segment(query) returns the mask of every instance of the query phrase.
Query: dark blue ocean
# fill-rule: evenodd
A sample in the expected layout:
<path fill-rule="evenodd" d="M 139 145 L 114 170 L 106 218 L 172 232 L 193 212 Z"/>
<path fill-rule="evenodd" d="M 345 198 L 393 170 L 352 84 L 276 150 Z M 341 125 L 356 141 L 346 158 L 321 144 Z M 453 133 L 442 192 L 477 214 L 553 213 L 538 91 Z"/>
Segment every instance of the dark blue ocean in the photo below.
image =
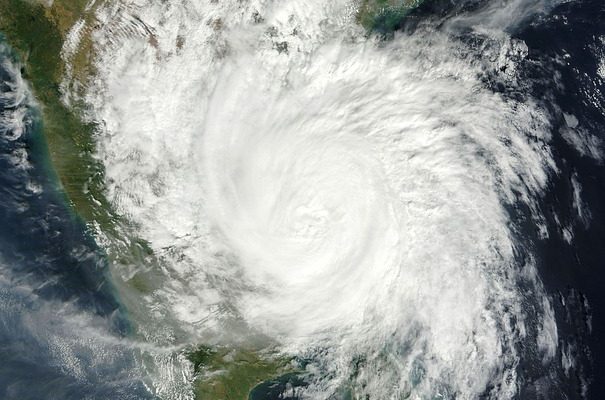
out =
<path fill-rule="evenodd" d="M 50 165 L 38 107 L 22 81 L 18 61 L 0 36 L 0 399 L 139 399 L 152 398 L 137 367 L 137 356 L 128 344 L 129 326 L 127 310 L 122 307 L 110 280 L 105 256 L 68 204 Z M 600 151 L 605 160 L 605 72 L 599 74 L 605 59 L 605 0 L 582 0 L 560 4 L 550 11 L 520 22 L 508 33 L 528 44 L 528 55 L 520 64 L 523 91 L 502 86 L 497 77 L 485 74 L 485 85 L 507 96 L 533 99 L 549 111 L 553 128 L 552 150 L 560 173 L 554 177 L 540 202 L 549 230 L 560 234 L 537 238 L 526 208 L 510 209 L 511 217 L 521 229 L 518 235 L 532 243 L 541 279 L 554 304 L 560 346 L 556 358 L 561 360 L 562 352 L 572 355 L 575 363 L 569 368 L 525 362 L 518 366 L 520 381 L 519 399 L 605 399 L 605 165 L 591 151 Z M 412 32 L 417 21 L 429 18 L 445 18 L 449 15 L 470 12 L 481 5 L 480 0 L 454 4 L 449 1 L 429 1 L 413 14 L 401 28 Z M 584 134 L 594 138 L 592 147 L 583 152 L 565 134 L 580 121 Z M 255 390 L 254 399 L 286 398 L 281 393 L 286 384 L 278 380 Z M 481 48 L 481 39 L 461 31 L 461 40 Z M 573 239 L 567 241 L 562 226 L 573 230 Z M 582 204 L 583 219 L 578 217 L 577 201 Z"/>
<path fill-rule="evenodd" d="M 122 343 L 130 328 L 109 281 L 106 260 L 83 224 L 68 206 L 51 169 L 38 108 L 21 79 L 18 62 L 0 36 L 0 399 L 140 399 L 150 397 L 140 378 L 132 373 L 133 355 Z"/>
<path fill-rule="evenodd" d="M 560 340 L 569 342 L 580 362 L 574 373 L 564 377 L 559 398 L 577 398 L 584 394 L 581 375 L 589 377 L 586 398 L 595 399 L 603 398 L 605 390 L 605 168 L 601 162 L 586 154 L 581 154 L 562 137 L 562 133 L 573 121 L 566 120 L 566 115 L 572 115 L 582 122 L 583 128 L 597 139 L 601 155 L 605 150 L 605 76 L 597 74 L 603 62 L 605 46 L 605 2 L 598 0 L 563 3 L 548 16 L 540 19 L 519 30 L 517 36 L 526 42 L 530 51 L 526 68 L 527 80 L 532 83 L 532 95 L 538 99 L 550 94 L 556 101 L 549 106 L 553 115 L 562 115 L 554 126 L 554 138 L 553 145 L 560 174 L 552 183 L 542 202 L 542 206 L 550 226 L 573 226 L 574 237 L 571 243 L 566 242 L 563 235 L 553 236 L 543 241 L 537 241 L 540 260 L 540 276 L 551 296 L 557 300 L 554 304 Z M 581 221 L 572 205 L 574 201 L 574 187 L 579 183 L 582 189 L 580 197 L 590 217 L 588 222 Z"/>

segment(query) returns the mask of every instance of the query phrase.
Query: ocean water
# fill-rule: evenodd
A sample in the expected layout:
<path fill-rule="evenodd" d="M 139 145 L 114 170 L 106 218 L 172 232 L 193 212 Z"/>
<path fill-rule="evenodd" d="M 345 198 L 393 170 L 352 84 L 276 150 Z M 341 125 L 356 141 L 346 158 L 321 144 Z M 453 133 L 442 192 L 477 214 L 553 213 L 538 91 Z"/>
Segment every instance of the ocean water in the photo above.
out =
<path fill-rule="evenodd" d="M 546 288 L 552 297 L 563 354 L 576 353 L 574 371 L 564 373 L 564 393 L 571 388 L 580 388 L 569 397 L 581 395 L 587 398 L 599 398 L 605 389 L 605 382 L 601 377 L 605 371 L 604 347 L 602 338 L 605 333 L 605 298 L 603 294 L 605 279 L 602 261 L 605 247 L 605 236 L 603 231 L 605 174 L 603 167 L 603 139 L 605 132 L 605 78 L 602 73 L 604 25 L 598 21 L 605 15 L 605 5 L 598 1 L 567 2 L 554 9 L 551 15 L 519 31 L 518 35 L 530 48 L 530 64 L 527 68 L 528 81 L 534 81 L 533 96 L 553 95 L 551 107 L 562 117 L 553 128 L 558 134 L 553 146 L 561 173 L 552 182 L 542 201 L 541 208 L 547 210 L 546 217 L 552 230 L 558 233 L 542 241 L 536 241 L 541 260 L 539 271 Z M 540 75 L 552 76 L 552 79 L 538 79 Z"/>
<path fill-rule="evenodd" d="M 0 228 L 0 381 L 0 398 L 5 399 L 79 399 L 107 398 L 136 399 L 149 397 L 142 380 L 133 373 L 134 353 L 122 342 L 129 331 L 129 323 L 115 296 L 108 274 L 107 263 L 102 252 L 69 207 L 50 168 L 38 106 L 21 74 L 19 64 L 5 42 L 0 38 Z"/>
<path fill-rule="evenodd" d="M 87 232 L 66 204 L 49 167 L 34 100 L 6 46 L 2 48 L 0 207 L 4 223 L 0 231 L 1 354 L 0 391 L 6 398 L 137 398 L 191 399 L 192 366 L 182 359 L 183 348 L 205 342 L 221 346 L 263 346 L 301 361 L 302 372 L 259 384 L 250 394 L 250 399 L 432 399 L 599 399 L 605 388 L 605 348 L 601 338 L 605 333 L 605 171 L 603 167 L 605 118 L 605 5 L 602 1 L 427 1 L 407 18 L 392 38 L 368 38 L 354 22 L 352 2 L 198 2 L 183 1 L 165 5 L 142 1 L 99 9 L 97 73 L 85 93 L 65 93 L 89 104 L 87 118 L 100 123 L 98 155 L 106 167 L 109 198 L 156 253 L 161 267 L 110 265 L 103 252 L 112 250 L 101 232 Z M 127 285 L 137 273 L 153 282 L 153 292 L 141 294 Z M 65 51 L 68 57 L 83 25 L 77 23 Z M 130 309 L 120 299 L 137 299 L 137 309 Z"/>

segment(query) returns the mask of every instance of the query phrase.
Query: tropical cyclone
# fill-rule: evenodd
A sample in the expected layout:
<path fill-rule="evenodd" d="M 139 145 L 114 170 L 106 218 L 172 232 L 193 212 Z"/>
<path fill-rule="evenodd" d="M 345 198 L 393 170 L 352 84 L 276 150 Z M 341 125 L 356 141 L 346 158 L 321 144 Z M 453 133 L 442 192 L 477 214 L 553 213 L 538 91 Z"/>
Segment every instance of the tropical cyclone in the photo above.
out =
<path fill-rule="evenodd" d="M 430 398 L 438 395 L 473 399 L 489 391 L 492 398 L 513 398 L 519 387 L 518 367 L 523 357 L 547 364 L 558 343 L 554 318 L 533 265 L 531 252 L 524 246 L 509 210 L 519 203 L 533 211 L 537 223 L 541 217 L 535 204 L 554 169 L 549 147 L 548 117 L 532 99 L 511 99 L 488 90 L 480 77 L 506 63 L 503 85 L 515 86 L 515 49 L 524 47 L 508 38 L 505 25 L 541 7 L 541 1 L 512 1 L 492 19 L 493 8 L 470 19 L 451 20 L 441 31 L 422 23 L 412 35 L 396 35 L 387 43 L 367 33 L 356 21 L 371 29 L 385 10 L 403 16 L 415 2 L 385 2 L 258 1 L 158 2 L 144 1 L 91 3 L 90 16 L 75 22 L 69 32 L 62 32 L 66 76 L 62 88 L 66 104 L 85 104 L 86 118 L 98 126 L 96 156 L 104 164 L 108 201 L 149 245 L 157 265 L 142 259 L 115 264 L 113 271 L 139 329 L 136 335 L 161 346 L 209 343 L 222 350 L 191 357 L 196 367 L 209 362 L 199 379 L 212 385 L 244 357 L 263 367 L 257 379 L 288 370 L 283 360 L 305 359 L 306 397 Z M 179 358 L 151 352 L 151 386 L 162 398 L 190 397 L 178 377 L 189 378 Z M 497 63 L 473 57 L 472 49 L 446 33 L 460 27 L 482 32 Z M 276 367 L 245 351 L 228 349 L 269 348 Z"/>
<path fill-rule="evenodd" d="M 370 398 L 427 397 L 445 393 L 461 398 L 476 398 L 490 388 L 493 398 L 512 398 L 517 390 L 521 343 L 540 359 L 549 360 L 557 345 L 551 306 L 545 300 L 531 257 L 517 240 L 508 207 L 519 202 L 537 212 L 534 204 L 552 171 L 547 117 L 535 102 L 508 99 L 485 88 L 479 76 L 496 65 L 469 57 L 471 49 L 440 31 L 420 26 L 413 36 L 398 35 L 388 43 L 374 41 L 355 26 L 353 10 L 349 2 L 289 2 L 141 4 L 125 10 L 109 7 L 98 12 L 107 29 L 95 34 L 102 51 L 97 61 L 98 77 L 85 97 L 104 128 L 99 154 L 106 167 L 112 204 L 134 221 L 163 262 L 159 288 L 147 300 L 152 308 L 171 315 L 177 324 L 203 340 L 247 342 L 262 336 L 286 355 L 305 357 L 312 384 L 305 390 L 308 396 L 322 399 L 345 390 Z M 120 21 L 129 21 L 134 14 L 155 35 L 153 43 L 138 35 L 115 38 Z M 495 52 L 505 57 L 512 41 L 483 15 Z M 526 10 L 514 1 L 509 8 L 516 14 Z M 532 318 L 527 318 L 527 303 L 532 304 Z M 514 76 L 507 76 L 505 84 L 514 85 Z"/>

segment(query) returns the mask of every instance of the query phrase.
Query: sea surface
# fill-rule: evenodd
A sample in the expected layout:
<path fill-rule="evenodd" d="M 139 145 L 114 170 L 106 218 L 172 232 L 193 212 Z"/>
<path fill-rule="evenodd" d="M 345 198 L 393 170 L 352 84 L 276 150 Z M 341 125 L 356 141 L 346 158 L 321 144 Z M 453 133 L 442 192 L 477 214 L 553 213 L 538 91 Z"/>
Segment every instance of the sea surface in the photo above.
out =
<path fill-rule="evenodd" d="M 0 36 L 0 399 L 150 399 L 156 395 L 143 371 L 139 344 L 134 342 L 128 311 L 122 304 L 111 280 L 107 258 L 72 208 L 62 192 L 50 164 L 40 116 L 40 108 L 21 74 L 19 62 Z M 549 111 L 550 149 L 557 173 L 551 175 L 537 203 L 544 220 L 539 230 L 526 203 L 510 205 L 508 211 L 516 239 L 528 247 L 514 256 L 521 260 L 532 258 L 547 297 L 552 300 L 558 345 L 552 362 L 540 362 L 541 355 L 520 343 L 520 361 L 517 367 L 518 399 L 602 399 L 605 388 L 605 210 L 605 10 L 603 0 L 556 2 L 551 8 L 505 28 L 512 38 L 526 44 L 526 55 L 515 60 L 517 85 L 503 85 L 499 73 L 506 73 L 507 63 L 498 74 L 486 72 L 482 77 L 488 90 L 521 102 L 529 99 Z M 412 14 L 400 29 L 411 36 L 419 24 L 432 19 L 436 25 L 455 15 L 471 15 L 480 2 L 465 2 L 459 7 L 444 1 L 427 2 Z M 297 398 L 284 382 L 261 384 L 250 395 L 254 400 Z M 475 52 L 468 57 L 499 57 L 486 51 L 488 38 L 460 29 L 452 32 Z M 534 307 L 528 299 L 526 313 L 531 320 Z M 489 386 L 481 398 L 491 399 Z M 524 52 L 523 47 L 510 50 Z"/>
<path fill-rule="evenodd" d="M 104 255 L 68 204 L 49 163 L 48 150 L 44 139 L 39 106 L 35 101 L 27 84 L 21 79 L 20 64 L 0 36 L 0 340 L 0 399 L 136 399 L 150 397 L 141 380 L 132 373 L 133 355 L 121 342 L 129 331 L 129 322 L 112 288 Z"/>
<path fill-rule="evenodd" d="M 524 69 L 534 97 L 541 98 L 548 94 L 553 96 L 552 109 L 563 113 L 563 117 L 553 127 L 553 147 L 560 174 L 550 183 L 549 188 L 541 203 L 541 209 L 546 210 L 547 224 L 560 234 L 538 241 L 539 273 L 550 296 L 555 299 L 554 306 L 560 340 L 567 342 L 561 349 L 577 355 L 573 373 L 563 373 L 559 397 L 600 399 L 605 389 L 605 341 L 605 263 L 605 169 L 603 165 L 605 130 L 605 77 L 603 73 L 605 50 L 605 26 L 602 22 L 605 17 L 605 3 L 593 0 L 562 3 L 548 15 L 521 28 L 516 35 L 528 45 L 529 55 Z M 570 129 L 583 140 L 575 141 L 567 133 Z"/>

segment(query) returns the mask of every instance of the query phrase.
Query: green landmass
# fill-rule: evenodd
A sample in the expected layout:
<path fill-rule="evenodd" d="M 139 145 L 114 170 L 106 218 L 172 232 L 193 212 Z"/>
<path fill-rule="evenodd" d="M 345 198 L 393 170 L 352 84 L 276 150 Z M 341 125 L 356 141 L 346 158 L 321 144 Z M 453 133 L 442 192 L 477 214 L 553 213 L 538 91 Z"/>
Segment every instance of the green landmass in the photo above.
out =
<path fill-rule="evenodd" d="M 56 0 L 46 3 L 30 0 L 0 0 L 0 31 L 18 54 L 23 66 L 23 76 L 30 84 L 40 107 L 45 138 L 53 168 L 57 175 L 60 187 L 75 213 L 89 226 L 98 225 L 105 234 L 115 239 L 109 257 L 117 266 L 141 262 L 145 265 L 152 265 L 157 262 L 148 244 L 132 235 L 124 233 L 125 222 L 115 211 L 105 196 L 105 173 L 102 163 L 95 158 L 95 124 L 84 122 L 79 113 L 77 103 L 68 108 L 62 101 L 61 84 L 68 71 L 61 54 L 62 46 L 71 27 L 81 18 L 87 27 L 94 26 L 94 11 L 104 0 L 100 0 L 89 9 L 85 9 L 89 0 Z M 194 367 L 195 380 L 193 384 L 197 400 L 246 400 L 255 387 L 261 383 L 297 372 L 291 360 L 262 351 L 237 348 L 200 346 L 186 354 Z M 369 31 L 380 32 L 391 32 L 399 27 L 402 19 L 423 0 L 363 0 L 357 16 L 357 21 Z M 70 78 L 82 83 L 94 73 L 93 59 L 94 47 L 89 28 L 83 31 L 77 51 L 70 56 Z M 151 293 L 154 289 L 153 270 L 136 274 L 125 284 L 141 293 Z"/>
<path fill-rule="evenodd" d="M 406 16 L 415 8 L 421 4 L 424 0 L 362 0 L 360 7 L 357 14 L 357 22 L 370 32 L 375 32 L 383 34 L 389 34 L 398 29 Z"/>
<path fill-rule="evenodd" d="M 147 266 L 157 262 L 152 251 L 146 242 L 120 231 L 124 226 L 124 222 L 111 206 L 105 195 L 104 170 L 100 161 L 95 158 L 95 124 L 83 122 L 76 104 L 69 108 L 62 102 L 61 83 L 67 71 L 67 67 L 61 56 L 62 46 L 70 29 L 80 18 L 89 26 L 94 23 L 94 8 L 86 10 L 87 0 L 55 0 L 48 4 L 23 0 L 0 0 L 0 31 L 18 55 L 23 68 L 23 76 L 30 84 L 40 108 L 44 133 L 52 168 L 56 174 L 62 191 L 77 216 L 90 226 L 97 224 L 105 234 L 115 239 L 109 254 L 110 259 L 119 266 L 141 261 Z M 288 360 L 273 357 L 262 352 L 242 349 L 213 348 L 202 346 L 188 355 L 197 376 L 193 384 L 197 399 L 210 400 L 248 399 L 248 393 L 258 384 L 292 370 Z M 92 60 L 94 51 L 89 29 L 81 36 L 77 51 L 70 57 L 71 78 L 83 82 L 94 72 Z M 152 271 L 143 271 L 136 274 L 126 283 L 130 288 L 142 293 L 150 293 L 154 290 Z"/>
<path fill-rule="evenodd" d="M 58 176 L 62 189 L 79 216 L 87 223 L 98 223 L 104 228 L 110 228 L 118 218 L 104 195 L 104 170 L 100 161 L 95 158 L 94 125 L 82 121 L 75 111 L 66 107 L 61 100 L 60 84 L 65 72 L 65 67 L 60 55 L 65 36 L 72 25 L 80 18 L 85 16 L 86 0 L 55 0 L 49 8 L 41 3 L 21 0 L 0 0 L 0 30 L 18 54 L 23 65 L 23 77 L 30 83 L 41 110 L 45 137 L 54 169 Z"/>
<path fill-rule="evenodd" d="M 292 360 L 271 354 L 267 354 L 262 351 L 237 348 L 200 346 L 186 355 L 193 364 L 195 377 L 194 388 L 196 399 L 203 400 L 213 399 L 230 400 L 247 400 L 251 391 L 260 383 L 295 371 Z"/>
<path fill-rule="evenodd" d="M 82 119 L 78 103 L 68 107 L 63 103 L 60 86 L 65 76 L 67 67 L 61 56 L 63 44 L 70 29 L 81 18 L 87 27 L 94 24 L 94 10 L 104 2 L 100 0 L 86 10 L 87 0 L 55 0 L 48 4 L 39 1 L 21 0 L 0 0 L 0 31 L 18 55 L 23 68 L 23 77 L 30 83 L 41 113 L 44 136 L 50 157 L 49 174 L 55 173 L 59 184 L 59 192 L 63 194 L 74 212 L 75 217 L 80 218 L 95 234 L 97 226 L 111 242 L 111 246 L 105 248 L 112 263 L 117 266 L 134 264 L 151 266 L 157 264 L 149 244 L 137 237 L 127 221 L 117 213 L 105 196 L 105 172 L 102 163 L 95 156 L 95 124 L 86 122 Z M 84 83 L 94 72 L 93 61 L 94 52 L 90 29 L 85 29 L 81 37 L 77 51 L 70 58 L 70 77 Z M 152 290 L 145 272 L 140 272 L 133 277 L 131 286 L 139 292 L 148 293 Z M 119 286 L 121 282 L 113 282 Z"/>
<path fill-rule="evenodd" d="M 88 29 L 84 29 L 76 52 L 70 56 L 70 78 L 82 83 L 94 73 L 93 57 L 94 49 L 90 28 L 95 23 L 94 11 L 104 0 L 98 0 L 87 10 L 88 0 L 56 0 L 49 2 L 26 0 L 0 0 L 0 30 L 19 55 L 24 67 L 24 78 L 29 81 L 41 108 L 45 136 L 54 170 L 57 174 L 61 187 L 76 213 L 89 225 L 98 224 L 105 234 L 127 241 L 123 234 L 115 232 L 127 224 L 115 211 L 105 196 L 104 166 L 95 156 L 95 125 L 83 121 L 79 114 L 77 105 L 68 108 L 62 101 L 60 86 L 66 74 L 66 66 L 61 56 L 61 49 L 71 27 L 79 20 L 83 20 Z M 362 0 L 357 16 L 358 22 L 370 31 L 391 32 L 398 27 L 404 17 L 424 0 Z M 138 252 L 131 247 L 144 247 L 146 252 L 150 249 L 143 240 L 135 240 L 136 243 L 122 243 L 121 259 Z"/>

